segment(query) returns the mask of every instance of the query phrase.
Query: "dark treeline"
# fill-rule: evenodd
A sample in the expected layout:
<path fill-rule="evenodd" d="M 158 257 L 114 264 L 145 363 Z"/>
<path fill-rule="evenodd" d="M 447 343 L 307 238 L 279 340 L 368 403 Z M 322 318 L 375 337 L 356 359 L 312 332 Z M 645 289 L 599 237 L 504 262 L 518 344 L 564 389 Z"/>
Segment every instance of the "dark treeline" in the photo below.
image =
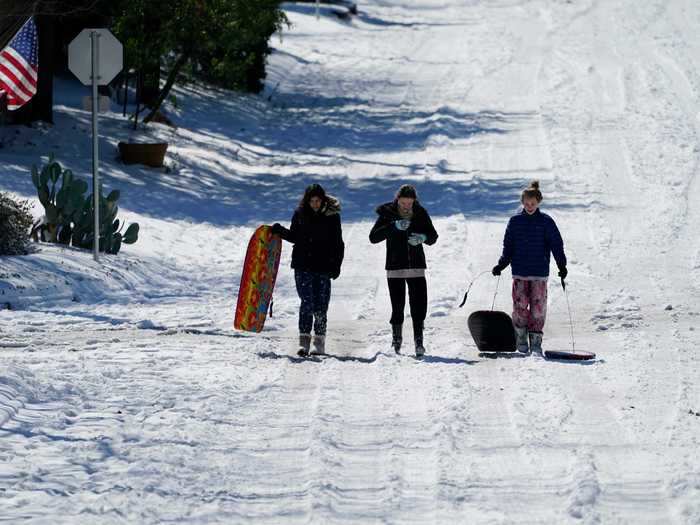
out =
<path fill-rule="evenodd" d="M 150 104 L 150 112 L 144 120 L 151 120 L 175 82 L 199 79 L 227 88 L 258 93 L 263 86 L 266 59 L 270 52 L 269 40 L 273 33 L 283 28 L 287 21 L 278 0 L 0 0 L 0 48 L 5 46 L 28 17 L 35 15 L 39 33 L 39 89 L 32 101 L 19 110 L 9 114 L 9 122 L 25 123 L 37 120 L 52 122 L 53 74 L 67 71 L 67 45 L 85 27 L 108 27 L 124 45 L 124 69 L 137 71 L 145 99 Z"/>

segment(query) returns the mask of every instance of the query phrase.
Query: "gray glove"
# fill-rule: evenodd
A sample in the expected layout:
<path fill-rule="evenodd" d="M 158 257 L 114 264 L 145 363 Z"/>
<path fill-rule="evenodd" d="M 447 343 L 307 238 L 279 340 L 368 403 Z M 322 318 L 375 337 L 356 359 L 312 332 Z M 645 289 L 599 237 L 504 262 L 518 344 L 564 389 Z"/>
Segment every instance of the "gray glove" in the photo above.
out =
<path fill-rule="evenodd" d="M 407 219 L 401 219 L 403 220 L 398 220 L 394 221 L 394 225 L 397 230 L 404 231 L 408 229 L 410 225 L 411 221 Z"/>
<path fill-rule="evenodd" d="M 408 241 L 408 243 L 413 246 L 417 246 L 423 243 L 427 238 L 428 237 L 424 234 L 417 233 L 413 233 L 409 236 Z"/>

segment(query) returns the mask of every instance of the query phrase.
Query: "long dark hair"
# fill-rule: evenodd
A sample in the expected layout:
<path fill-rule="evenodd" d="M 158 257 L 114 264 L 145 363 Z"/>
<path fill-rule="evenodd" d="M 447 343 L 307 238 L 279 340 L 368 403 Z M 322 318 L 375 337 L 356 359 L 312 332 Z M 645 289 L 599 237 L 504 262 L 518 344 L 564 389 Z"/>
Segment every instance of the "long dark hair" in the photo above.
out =
<path fill-rule="evenodd" d="M 327 195 L 324 189 L 321 185 L 316 183 L 308 185 L 299 203 L 299 209 L 300 209 L 306 212 L 312 211 L 309 202 L 312 197 L 319 197 L 322 202 L 322 208 L 327 202 Z"/>

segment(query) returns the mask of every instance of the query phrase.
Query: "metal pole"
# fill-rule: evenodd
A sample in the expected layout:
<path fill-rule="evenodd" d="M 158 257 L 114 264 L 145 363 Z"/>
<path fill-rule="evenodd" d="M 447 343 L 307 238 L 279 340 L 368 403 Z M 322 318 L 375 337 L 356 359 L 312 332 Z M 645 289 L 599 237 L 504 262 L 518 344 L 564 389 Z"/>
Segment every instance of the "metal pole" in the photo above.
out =
<path fill-rule="evenodd" d="M 123 87 L 124 91 L 123 94 L 124 98 L 123 107 L 123 115 L 125 118 L 126 114 L 127 107 L 128 91 L 128 72 L 124 72 L 124 76 Z"/>
<path fill-rule="evenodd" d="M 316 19 L 319 20 L 320 18 L 320 0 L 316 0 L 316 9 L 315 13 L 316 15 Z"/>
<path fill-rule="evenodd" d="M 90 35 L 91 36 L 92 82 L 92 123 L 93 145 L 93 195 L 94 217 L 94 237 L 93 248 L 95 261 L 99 261 L 99 169 L 98 136 L 98 87 L 99 65 L 98 57 L 99 55 L 99 37 L 100 35 L 98 31 L 92 31 Z"/>

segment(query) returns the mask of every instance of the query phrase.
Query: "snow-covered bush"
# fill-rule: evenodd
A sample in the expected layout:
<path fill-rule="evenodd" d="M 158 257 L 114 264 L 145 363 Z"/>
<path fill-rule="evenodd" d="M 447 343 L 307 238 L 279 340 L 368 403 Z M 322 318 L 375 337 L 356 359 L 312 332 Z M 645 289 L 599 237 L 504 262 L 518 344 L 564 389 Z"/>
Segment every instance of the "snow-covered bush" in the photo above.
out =
<path fill-rule="evenodd" d="M 8 194 L 0 192 L 0 255 L 23 255 L 27 254 L 27 245 L 29 241 L 29 235 L 33 220 L 30 210 L 32 206 L 30 202 L 25 200 L 17 201 L 13 200 Z"/>

